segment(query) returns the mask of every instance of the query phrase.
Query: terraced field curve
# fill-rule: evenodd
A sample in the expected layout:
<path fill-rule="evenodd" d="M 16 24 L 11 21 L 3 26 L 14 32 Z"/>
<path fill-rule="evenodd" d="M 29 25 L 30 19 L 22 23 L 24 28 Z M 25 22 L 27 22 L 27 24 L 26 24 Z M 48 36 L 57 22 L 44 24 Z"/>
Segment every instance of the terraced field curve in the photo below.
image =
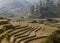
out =
<path fill-rule="evenodd" d="M 41 43 L 37 40 L 42 40 L 40 39 L 45 38 L 49 36 L 52 32 L 56 30 L 57 28 L 46 26 L 42 24 L 35 24 L 23 22 L 18 23 L 16 22 L 11 22 L 6 24 L 10 24 L 11 25 L 2 24 L 0 25 L 5 25 L 3 27 L 5 28 L 1 29 L 0 28 L 1 33 L 0 31 L 0 43 L 32 43 L 32 41 L 36 40 L 36 42 Z M 49 32 L 49 28 L 50 30 L 54 30 L 50 32 Z M 18 24 L 18 25 L 17 26 L 17 24 Z M 10 27 L 10 28 L 9 29 L 9 27 Z M 53 28 L 55 29 L 52 29 Z M 48 33 L 49 33 L 49 34 L 48 35 Z M 33 43 L 34 43 L 34 42 L 33 41 Z"/>

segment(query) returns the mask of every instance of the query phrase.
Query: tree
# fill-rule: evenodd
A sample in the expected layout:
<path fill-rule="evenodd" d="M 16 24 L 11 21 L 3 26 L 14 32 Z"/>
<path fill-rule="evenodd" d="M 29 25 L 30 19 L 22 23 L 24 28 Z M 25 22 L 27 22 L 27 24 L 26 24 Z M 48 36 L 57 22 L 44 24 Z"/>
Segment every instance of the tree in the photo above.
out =
<path fill-rule="evenodd" d="M 50 17 L 48 18 L 59 17 L 57 16 L 58 12 L 60 12 L 60 10 L 58 10 L 58 6 L 55 5 L 53 0 L 46 0 L 46 6 L 43 1 L 40 1 L 38 4 L 34 5 L 32 5 L 34 6 L 30 8 L 32 9 L 30 9 L 33 16 L 36 17 L 43 18 L 47 18 Z M 59 14 L 60 14 L 60 13 L 59 13 Z"/>

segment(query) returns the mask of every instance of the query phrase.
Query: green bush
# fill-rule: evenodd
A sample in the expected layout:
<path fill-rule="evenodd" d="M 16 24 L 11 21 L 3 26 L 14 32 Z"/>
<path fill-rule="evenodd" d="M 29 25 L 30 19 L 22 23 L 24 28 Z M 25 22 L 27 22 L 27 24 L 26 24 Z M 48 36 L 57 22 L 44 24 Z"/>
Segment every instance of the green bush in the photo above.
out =
<path fill-rule="evenodd" d="M 45 42 L 46 43 L 60 43 L 60 30 L 58 30 L 53 33 L 51 33 L 53 34 L 49 36 Z"/>
<path fill-rule="evenodd" d="M 39 23 L 35 20 L 33 20 L 29 23 Z"/>
<path fill-rule="evenodd" d="M 60 43 L 60 30 L 59 30 L 55 31 L 55 33 L 53 35 L 53 39 L 54 43 Z"/>
<path fill-rule="evenodd" d="M 7 24 L 10 22 L 8 21 L 2 21 L 1 20 L 0 25 Z"/>
<path fill-rule="evenodd" d="M 59 22 L 55 19 L 47 18 L 47 21 L 51 23 L 57 23 Z"/>

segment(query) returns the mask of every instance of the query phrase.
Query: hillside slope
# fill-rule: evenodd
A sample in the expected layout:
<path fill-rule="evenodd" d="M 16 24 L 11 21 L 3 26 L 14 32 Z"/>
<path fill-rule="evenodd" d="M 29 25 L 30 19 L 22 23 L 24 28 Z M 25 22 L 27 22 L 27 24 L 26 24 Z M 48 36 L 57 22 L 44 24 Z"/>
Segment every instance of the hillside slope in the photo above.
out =
<path fill-rule="evenodd" d="M 46 38 L 52 34 L 52 32 L 56 31 L 57 30 L 57 27 L 51 27 L 51 26 L 48 26 L 43 24 L 36 24 L 34 23 L 34 24 L 33 23 L 27 23 L 27 22 L 24 22 L 22 21 L 22 22 L 17 22 L 17 21 L 9 21 L 6 23 L 7 18 L 4 22 L 4 19 L 0 19 L 0 20 L 3 20 L 1 21 L 2 24 L 0 24 L 0 27 L 1 25 L 4 25 L 2 29 L 0 29 L 0 43 L 5 43 L 6 42 L 6 43 L 37 43 L 38 42 L 38 43 L 41 43 L 42 40 L 45 40 L 45 38 Z M 4 23 L 5 22 L 5 23 Z"/>

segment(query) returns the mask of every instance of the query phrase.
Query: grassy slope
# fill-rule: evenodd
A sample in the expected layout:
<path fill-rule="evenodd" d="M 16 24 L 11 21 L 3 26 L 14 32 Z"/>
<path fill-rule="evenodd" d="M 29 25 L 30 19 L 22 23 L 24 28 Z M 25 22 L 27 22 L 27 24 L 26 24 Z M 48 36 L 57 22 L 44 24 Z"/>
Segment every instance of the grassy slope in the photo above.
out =
<path fill-rule="evenodd" d="M 34 24 L 33 23 L 27 23 L 27 22 L 19 22 L 19 23 L 18 22 L 12 22 L 11 24 L 13 24 L 13 25 L 21 25 L 22 27 L 23 25 L 29 25 L 33 27 L 39 26 L 39 27 L 42 27 L 42 31 L 44 34 L 49 35 L 52 34 L 52 32 L 56 31 L 58 28 L 57 28 L 58 26 L 56 24 L 49 24 L 50 25 L 38 24 L 38 23 Z M 5 40 L 8 40 L 6 38 L 4 40 L 2 40 L 2 43 L 3 43 L 5 42 L 8 43 L 8 41 Z M 42 40 L 45 40 L 45 39 L 41 39 L 41 43 L 42 43 Z M 39 40 L 38 41 L 40 42 Z M 19 24 L 19 23 L 21 23 Z M 36 42 L 38 42 L 36 41 Z M 59 25 L 60 26 L 60 25 Z M 34 42 L 34 41 L 33 41 Z M 30 43 L 31 43 L 31 42 Z"/>

